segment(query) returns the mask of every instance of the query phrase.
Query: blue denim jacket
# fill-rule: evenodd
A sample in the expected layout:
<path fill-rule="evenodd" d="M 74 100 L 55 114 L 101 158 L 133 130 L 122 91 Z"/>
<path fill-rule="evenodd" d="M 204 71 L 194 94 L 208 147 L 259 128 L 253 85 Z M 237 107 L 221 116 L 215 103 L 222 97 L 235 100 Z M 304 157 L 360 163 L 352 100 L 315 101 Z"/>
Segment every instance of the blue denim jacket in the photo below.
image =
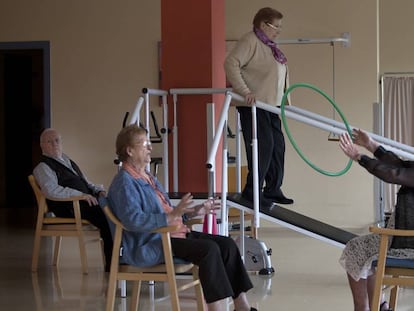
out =
<path fill-rule="evenodd" d="M 125 170 L 121 169 L 114 178 L 108 190 L 108 204 L 113 213 L 117 217 L 127 230 L 123 230 L 122 245 L 123 248 L 121 261 L 119 262 L 137 266 L 149 266 L 164 262 L 164 257 L 162 247 L 161 235 L 157 233 L 151 233 L 150 231 L 167 225 L 167 217 L 165 213 L 154 189 L 146 182 L 142 179 L 135 179 L 128 173 Z M 168 196 L 163 189 L 162 185 L 156 180 L 157 187 L 162 191 L 167 201 L 170 203 Z M 110 227 L 114 235 L 114 225 L 110 221 Z"/>

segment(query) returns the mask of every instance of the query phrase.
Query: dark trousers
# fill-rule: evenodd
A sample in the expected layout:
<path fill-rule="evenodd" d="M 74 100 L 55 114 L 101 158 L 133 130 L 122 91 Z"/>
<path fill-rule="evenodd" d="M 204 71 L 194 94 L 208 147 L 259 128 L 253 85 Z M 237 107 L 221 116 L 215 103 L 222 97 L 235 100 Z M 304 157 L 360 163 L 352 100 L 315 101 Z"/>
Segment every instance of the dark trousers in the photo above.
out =
<path fill-rule="evenodd" d="M 276 196 L 281 195 L 281 189 L 284 173 L 285 141 L 281 126 L 281 121 L 278 115 L 261 109 L 256 109 L 257 125 L 258 159 L 259 194 L 262 190 L 270 196 Z M 252 140 L 252 115 L 250 107 L 237 107 L 238 111 L 240 115 L 240 119 L 245 146 L 248 165 L 248 172 L 247 179 L 244 191 L 249 194 L 253 194 L 253 163 L 252 148 L 251 144 Z M 263 189 L 264 181 L 266 187 Z"/>
<path fill-rule="evenodd" d="M 81 218 L 87 220 L 95 226 L 100 229 L 100 235 L 104 243 L 105 265 L 105 270 L 108 271 L 111 261 L 113 245 L 113 241 L 111 233 L 108 222 L 104 213 L 102 209 L 99 205 L 95 206 L 89 206 L 87 202 L 83 201 L 80 201 L 80 206 Z M 73 207 L 65 205 L 67 202 L 59 202 L 60 203 L 66 203 L 59 206 L 50 206 L 50 210 L 58 217 L 74 217 Z M 57 202 L 53 202 L 55 205 Z"/>
<path fill-rule="evenodd" d="M 188 234 L 186 239 L 174 238 L 171 239 L 172 249 L 174 256 L 195 264 L 199 266 L 199 276 L 202 286 L 206 302 L 211 303 L 229 297 L 237 298 L 242 292 L 246 292 L 253 287 L 240 255 L 239 249 L 232 238 L 218 235 L 214 235 L 193 231 Z"/>

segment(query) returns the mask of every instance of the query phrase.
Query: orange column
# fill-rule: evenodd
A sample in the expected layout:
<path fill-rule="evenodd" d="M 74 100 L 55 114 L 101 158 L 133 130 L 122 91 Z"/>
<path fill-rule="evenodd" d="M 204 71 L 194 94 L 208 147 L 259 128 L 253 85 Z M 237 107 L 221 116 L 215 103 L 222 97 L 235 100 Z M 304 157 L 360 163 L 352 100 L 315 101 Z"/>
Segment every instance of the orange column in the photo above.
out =
<path fill-rule="evenodd" d="M 225 88 L 225 76 L 223 66 L 225 55 L 225 19 L 224 14 L 225 0 L 161 0 L 162 35 L 161 44 L 161 88 L 167 90 L 174 88 Z M 215 103 L 216 123 L 223 104 L 224 94 L 208 95 L 178 95 L 177 117 L 178 135 L 178 191 L 183 192 L 206 192 L 208 188 L 208 172 L 206 168 L 207 152 L 207 132 L 206 109 L 207 103 Z M 216 158 L 216 189 L 220 189 L 221 181 L 221 151 Z M 172 149 L 170 149 L 170 190 L 173 191 Z M 169 126 L 172 127 L 173 121 L 172 115 L 173 111 L 171 95 L 169 101 Z M 168 143 L 172 146 L 172 135 Z"/>

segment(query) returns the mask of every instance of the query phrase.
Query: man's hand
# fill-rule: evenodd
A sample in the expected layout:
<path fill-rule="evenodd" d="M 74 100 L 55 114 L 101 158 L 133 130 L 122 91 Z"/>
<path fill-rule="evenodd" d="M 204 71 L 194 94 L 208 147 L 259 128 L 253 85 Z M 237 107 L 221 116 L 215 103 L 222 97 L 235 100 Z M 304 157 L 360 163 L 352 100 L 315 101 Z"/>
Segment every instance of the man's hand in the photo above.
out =
<path fill-rule="evenodd" d="M 89 194 L 87 194 L 85 199 L 83 200 L 87 201 L 88 205 L 91 206 L 97 205 L 99 204 L 97 198 Z"/>

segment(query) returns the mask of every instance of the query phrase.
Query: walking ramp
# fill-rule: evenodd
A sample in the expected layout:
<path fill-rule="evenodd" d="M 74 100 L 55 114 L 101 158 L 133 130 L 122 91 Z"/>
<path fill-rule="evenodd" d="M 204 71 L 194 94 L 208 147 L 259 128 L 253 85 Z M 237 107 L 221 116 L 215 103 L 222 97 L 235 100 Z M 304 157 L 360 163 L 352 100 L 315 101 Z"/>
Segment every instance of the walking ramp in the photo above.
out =
<path fill-rule="evenodd" d="M 309 217 L 289 209 L 274 204 L 271 208 L 260 207 L 260 218 L 268 221 L 320 240 L 341 248 L 344 248 L 345 244 L 351 239 L 358 235 Z M 254 213 L 253 207 L 252 203 L 242 198 L 240 193 L 228 193 L 226 200 L 227 204 L 227 208 L 232 207 L 240 210 L 246 213 Z M 207 199 L 208 195 L 207 193 L 193 193 L 194 200 L 203 200 Z M 173 193 L 168 194 L 173 201 L 177 200 L 178 201 L 184 193 Z"/>
<path fill-rule="evenodd" d="M 351 239 L 358 235 L 309 217 L 289 209 L 275 204 L 270 207 L 260 207 L 260 218 L 268 221 L 320 240 L 341 248 L 344 248 L 345 244 Z M 227 203 L 228 207 L 233 207 L 248 213 L 254 213 L 252 203 L 242 198 L 240 193 L 229 193 L 227 197 Z"/>

